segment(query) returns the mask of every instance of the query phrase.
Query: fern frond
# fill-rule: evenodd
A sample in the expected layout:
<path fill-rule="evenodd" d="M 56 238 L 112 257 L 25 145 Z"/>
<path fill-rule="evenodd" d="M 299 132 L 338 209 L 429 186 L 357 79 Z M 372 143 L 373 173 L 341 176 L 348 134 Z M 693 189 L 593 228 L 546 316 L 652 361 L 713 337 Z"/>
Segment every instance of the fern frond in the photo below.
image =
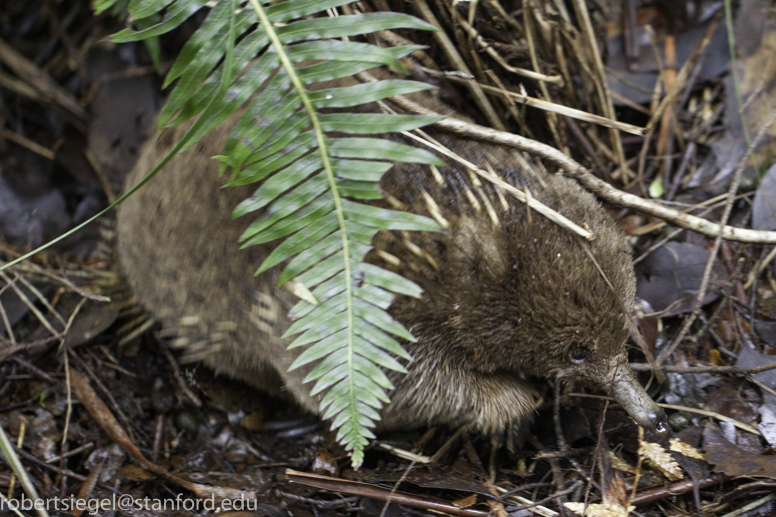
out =
<path fill-rule="evenodd" d="M 407 15 L 395 13 L 373 13 L 332 17 L 313 16 L 319 12 L 344 5 L 351 0 L 291 0 L 264 7 L 258 0 L 218 2 L 186 45 L 165 80 L 165 86 L 177 82 L 160 116 L 160 125 L 175 125 L 199 114 L 182 147 L 190 145 L 248 102 L 247 108 L 233 129 L 219 162 L 232 171 L 229 187 L 261 182 L 255 193 L 236 208 L 233 217 L 261 213 L 242 235 L 244 247 L 283 239 L 258 270 L 257 274 L 285 262 L 280 284 L 291 280 L 306 287 L 313 297 L 299 303 L 290 314 L 295 319 L 285 336 L 297 336 L 289 348 L 306 347 L 290 368 L 314 365 L 304 381 L 314 383 L 311 395 L 322 394 L 320 411 L 338 431 L 338 438 L 352 454 L 353 465 L 360 465 L 366 443 L 393 386 L 383 370 L 405 371 L 397 358 L 410 359 L 398 340 L 413 341 L 412 335 L 386 312 L 396 294 L 420 296 L 420 288 L 403 277 L 363 261 L 378 230 L 438 231 L 434 220 L 363 203 L 380 198 L 378 182 L 394 161 L 442 164 L 433 154 L 396 142 L 367 136 L 414 129 L 437 120 L 432 117 L 362 113 L 319 113 L 322 108 L 347 108 L 429 88 L 421 83 L 397 80 L 322 89 L 310 87 L 316 83 L 344 78 L 381 65 L 400 66 L 398 60 L 419 47 L 407 46 L 387 49 L 348 39 L 375 31 L 403 28 L 430 30 L 434 27 Z M 125 29 L 114 37 L 115 41 L 130 41 L 158 35 L 172 29 L 205 5 L 205 0 L 134 0 L 129 6 L 136 20 L 165 12 L 160 21 L 142 30 Z"/>

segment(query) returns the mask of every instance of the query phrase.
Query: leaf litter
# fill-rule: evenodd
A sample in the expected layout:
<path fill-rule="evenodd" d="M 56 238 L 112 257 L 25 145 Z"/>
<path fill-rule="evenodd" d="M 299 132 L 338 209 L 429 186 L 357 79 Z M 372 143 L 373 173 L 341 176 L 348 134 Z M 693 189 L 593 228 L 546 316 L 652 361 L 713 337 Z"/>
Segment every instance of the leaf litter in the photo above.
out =
<path fill-rule="evenodd" d="M 651 391 L 655 397 L 741 421 L 757 429 L 762 437 L 697 413 L 671 410 L 676 435 L 696 435 L 699 443 L 642 441 L 623 412 L 592 399 L 561 396 L 561 408 L 547 401 L 527 435 L 505 437 L 504 442 L 471 437 L 472 449 L 487 461 L 464 453 L 460 438 L 447 445 L 448 431 L 380 437 L 395 448 L 443 453 L 422 469 L 373 447 L 360 473 L 349 471 L 347 456 L 319 423 L 243 385 L 217 378 L 199 368 L 183 369 L 160 353 L 146 315 L 123 290 L 110 257 L 110 224 L 93 231 L 88 239 L 74 239 L 3 277 L 0 358 L 0 423 L 18 447 L 17 453 L 42 497 L 118 493 L 162 497 L 172 492 L 227 498 L 250 492 L 265 514 L 343 514 L 360 503 L 342 496 L 346 487 L 315 488 L 289 480 L 284 469 L 312 470 L 333 479 L 358 479 L 411 492 L 417 508 L 440 499 L 467 515 L 486 515 L 494 498 L 488 486 L 515 491 L 503 499 L 503 511 L 555 516 L 561 505 L 587 515 L 628 515 L 634 505 L 644 515 L 680 515 L 678 507 L 769 509 L 762 492 L 772 490 L 776 476 L 774 370 L 746 371 L 774 364 L 776 326 L 776 273 L 771 246 L 724 242 L 719 257 L 710 257 L 711 240 L 669 225 L 640 232 L 654 221 L 633 210 L 608 206 L 618 218 L 631 221 L 635 257 L 658 245 L 643 261 L 638 293 L 651 307 L 656 336 L 650 343 L 658 354 L 676 334 L 697 293 L 707 260 L 715 260 L 699 320 L 666 366 L 670 382 Z M 161 82 L 149 72 L 153 59 L 145 45 L 114 46 L 97 41 L 121 27 L 109 17 L 93 18 L 82 2 L 64 1 L 0 7 L 0 37 L 26 59 L 0 50 L 0 58 L 14 80 L 0 89 L 4 110 L 2 167 L 4 190 L 0 224 L 5 239 L 0 251 L 6 261 L 67 227 L 116 194 L 158 102 L 147 87 Z M 666 124 L 662 155 L 641 137 L 609 134 L 607 130 L 444 84 L 442 94 L 454 100 L 473 94 L 492 123 L 564 149 L 622 189 L 646 196 L 649 185 L 662 185 L 660 202 L 685 211 L 726 191 L 735 165 L 746 153 L 745 132 L 754 134 L 773 108 L 773 23 L 765 2 L 743 2 L 734 13 L 734 42 L 741 51 L 731 66 L 724 23 L 718 23 L 699 63 L 684 81 Z M 587 72 L 598 66 L 585 50 L 573 17 L 553 2 L 463 2 L 439 1 L 430 7 L 479 82 L 598 114 L 604 109 L 588 94 L 603 85 Z M 618 119 L 643 127 L 663 90 L 655 85 L 668 71 L 649 57 L 675 47 L 677 69 L 691 55 L 722 11 L 718 2 L 698 2 L 707 11 L 695 17 L 683 1 L 679 27 L 665 22 L 676 14 L 650 10 L 637 2 L 595 3 L 592 21 L 609 36 L 608 85 L 615 94 Z M 753 155 L 734 206 L 732 225 L 774 231 L 773 139 L 766 139 Z M 419 59 L 428 69 L 451 70 L 446 54 L 426 34 L 382 34 L 384 39 L 411 38 L 430 46 Z M 620 492 L 616 483 L 581 488 L 618 465 L 628 465 Z M 586 432 L 556 431 L 553 416 L 574 413 Z M 623 463 L 594 462 L 598 432 Z M 517 67 L 564 79 L 563 87 L 545 85 L 513 72 Z M 628 11 L 652 19 L 654 36 L 640 24 L 629 34 L 621 20 Z M 18 498 L 21 490 L 6 467 L 0 468 L 0 485 Z M 725 291 L 739 257 L 745 260 L 741 279 Z M 473 40 L 451 28 L 465 20 L 480 38 Z M 179 34 L 162 51 L 163 67 L 173 55 L 164 55 L 186 39 Z M 712 221 L 721 214 L 719 203 L 699 210 Z M 112 297 L 109 309 L 90 298 L 96 293 Z M 637 62 L 623 49 L 636 41 L 640 49 Z M 626 77 L 638 78 L 640 86 L 619 90 Z M 408 7 L 397 2 L 373 2 L 402 11 Z M 643 166 L 627 161 L 647 150 Z M 56 350 L 65 335 L 68 360 Z M 352 493 L 364 498 L 368 492 L 360 484 Z M 710 485 L 720 500 L 698 489 Z M 724 371 L 735 364 L 745 373 Z M 679 378 L 693 386 L 681 391 Z M 692 369 L 711 366 L 701 376 Z"/>

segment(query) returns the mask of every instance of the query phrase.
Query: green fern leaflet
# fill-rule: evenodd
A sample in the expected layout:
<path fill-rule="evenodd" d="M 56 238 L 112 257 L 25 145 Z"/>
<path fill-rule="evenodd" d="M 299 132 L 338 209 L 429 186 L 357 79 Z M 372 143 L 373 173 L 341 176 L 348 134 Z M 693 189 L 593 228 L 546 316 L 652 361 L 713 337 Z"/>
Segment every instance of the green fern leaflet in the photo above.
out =
<path fill-rule="evenodd" d="M 430 30 L 434 27 L 409 16 L 396 13 L 374 13 L 329 17 L 318 13 L 347 4 L 349 0 L 289 0 L 264 7 L 257 1 L 220 0 L 185 46 L 166 78 L 165 86 L 177 81 L 160 117 L 160 126 L 175 125 L 195 116 L 199 118 L 178 147 L 182 149 L 196 141 L 248 102 L 248 108 L 237 123 L 219 160 L 233 171 L 229 185 L 260 184 L 254 195 L 235 208 L 234 217 L 260 212 L 243 236 L 244 247 L 283 239 L 256 274 L 286 262 L 280 283 L 292 280 L 308 294 L 291 312 L 295 321 L 285 336 L 297 336 L 289 348 L 306 347 L 291 368 L 315 363 L 306 380 L 314 383 L 311 394 L 322 394 L 321 412 L 338 432 L 338 440 L 351 450 L 353 465 L 361 465 L 364 449 L 392 387 L 383 369 L 405 371 L 396 358 L 410 359 L 396 339 L 413 340 L 409 332 L 386 312 L 396 294 L 420 296 L 420 288 L 400 276 L 363 261 L 378 229 L 438 231 L 436 222 L 417 215 L 383 209 L 367 203 L 380 197 L 378 182 L 394 161 L 442 164 L 430 153 L 371 135 L 413 129 L 436 121 L 431 117 L 363 113 L 319 113 L 322 108 L 346 108 L 428 88 L 422 83 L 394 80 L 324 89 L 310 88 L 317 83 L 345 78 L 380 65 L 400 66 L 398 60 L 418 47 L 382 48 L 348 39 L 370 32 L 403 28 Z M 126 29 L 113 37 L 117 43 L 155 37 L 172 30 L 205 5 L 205 0 L 132 0 L 128 8 L 135 23 L 154 16 L 158 22 L 140 30 Z M 101 0 L 100 7 L 106 9 L 111 0 Z"/>

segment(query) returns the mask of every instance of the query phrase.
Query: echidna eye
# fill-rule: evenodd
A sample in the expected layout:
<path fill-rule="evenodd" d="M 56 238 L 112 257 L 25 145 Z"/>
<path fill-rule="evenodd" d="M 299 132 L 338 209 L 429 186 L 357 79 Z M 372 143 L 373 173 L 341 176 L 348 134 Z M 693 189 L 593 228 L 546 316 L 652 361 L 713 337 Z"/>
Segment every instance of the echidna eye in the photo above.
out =
<path fill-rule="evenodd" d="M 581 364 L 585 362 L 587 355 L 585 351 L 581 349 L 575 349 L 570 352 L 569 356 L 571 361 L 576 364 Z"/>

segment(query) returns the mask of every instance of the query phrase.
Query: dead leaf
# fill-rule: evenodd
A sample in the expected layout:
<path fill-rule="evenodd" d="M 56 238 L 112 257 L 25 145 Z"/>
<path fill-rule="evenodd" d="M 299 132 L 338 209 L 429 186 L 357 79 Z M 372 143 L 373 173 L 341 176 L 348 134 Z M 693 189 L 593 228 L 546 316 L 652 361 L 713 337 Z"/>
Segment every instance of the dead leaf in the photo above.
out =
<path fill-rule="evenodd" d="M 322 451 L 317 454 L 312 466 L 312 470 L 317 474 L 329 474 L 333 476 L 336 476 L 338 472 L 337 462 L 331 453 L 327 451 Z"/>
<path fill-rule="evenodd" d="M 737 359 L 737 367 L 746 368 L 768 365 L 776 361 L 776 357 L 766 354 L 760 353 L 746 345 L 742 347 Z M 760 382 L 772 389 L 776 389 L 776 370 L 768 370 L 752 375 Z M 765 403 L 776 404 L 776 397 L 768 393 L 763 393 Z"/>
<path fill-rule="evenodd" d="M 759 320 L 754 320 L 754 329 L 758 336 L 767 344 L 772 347 L 776 347 L 776 322 L 763 321 Z"/>
<path fill-rule="evenodd" d="M 655 467 L 668 479 L 673 481 L 683 479 L 684 475 L 681 470 L 677 462 L 671 457 L 670 453 L 663 448 L 660 444 L 648 442 L 640 440 L 638 454 Z"/>
<path fill-rule="evenodd" d="M 477 500 L 477 494 L 470 494 L 469 496 L 456 500 L 452 501 L 452 504 L 458 508 L 466 508 L 476 504 Z"/>
<path fill-rule="evenodd" d="M 629 506 L 627 509 L 618 504 L 588 504 L 585 510 L 585 503 L 574 503 L 568 502 L 563 504 L 564 506 L 579 515 L 583 515 L 586 517 L 627 517 L 631 511 L 635 510 L 635 506 Z"/>
<path fill-rule="evenodd" d="M 771 166 L 763 177 L 756 192 L 752 209 L 752 228 L 758 230 L 776 230 L 776 165 Z"/>
<path fill-rule="evenodd" d="M 656 250 L 640 263 L 638 269 L 637 296 L 647 301 L 655 311 L 661 312 L 663 316 L 677 315 L 691 310 L 694 302 L 695 295 L 700 287 L 709 254 L 705 248 L 690 243 L 670 242 Z M 709 286 L 703 300 L 704 305 L 718 299 L 715 287 L 725 282 L 728 274 L 722 265 L 716 263 L 713 268 Z"/>
<path fill-rule="evenodd" d="M 608 57 L 606 65 L 608 87 L 618 95 L 613 98 L 615 103 L 620 103 L 619 98 L 624 97 L 635 103 L 648 104 L 651 99 L 651 93 L 658 78 L 658 66 L 655 59 L 655 53 L 652 49 L 650 40 L 643 26 L 637 28 L 635 38 L 641 45 L 635 60 L 631 62 L 626 58 L 622 34 L 611 35 L 607 40 Z M 724 24 L 719 24 L 707 48 L 701 66 L 703 75 L 716 76 L 725 72 L 729 66 L 729 52 L 727 52 L 727 36 Z M 676 36 L 676 61 L 679 67 L 687 60 L 704 36 L 707 29 L 707 23 L 678 32 Z M 678 2 L 669 2 L 664 5 L 681 4 Z M 663 53 L 663 44 L 657 47 Z"/>
<path fill-rule="evenodd" d="M 618 457 L 611 451 L 609 453 L 611 460 L 612 467 L 618 470 L 628 473 L 632 474 L 636 474 L 637 470 L 626 461 Z"/>
<path fill-rule="evenodd" d="M 156 476 L 150 472 L 136 465 L 129 464 L 121 467 L 117 474 L 117 479 L 133 481 L 144 481 L 155 478 Z"/>
<path fill-rule="evenodd" d="M 254 431 L 261 431 L 265 430 L 264 415 L 263 411 L 258 411 L 250 414 L 243 418 L 240 422 L 241 426 L 249 430 Z"/>
<path fill-rule="evenodd" d="M 746 452 L 726 440 L 719 429 L 715 424 L 708 423 L 704 431 L 704 447 L 707 461 L 714 465 L 714 472 L 723 473 L 731 477 L 744 476 L 762 476 L 776 479 L 776 456 L 770 455 L 759 455 Z"/>
<path fill-rule="evenodd" d="M 682 441 L 678 438 L 672 438 L 670 441 L 670 450 L 684 455 L 688 457 L 697 459 L 705 461 L 705 457 L 702 452 L 688 444 Z"/>
<path fill-rule="evenodd" d="M 620 470 L 615 470 L 612 465 L 610 451 L 605 440 L 600 443 L 601 447 L 599 455 L 600 460 L 599 464 L 600 482 L 602 494 L 602 503 L 607 504 L 614 505 L 623 507 L 627 506 L 628 498 L 622 473 Z"/>
<path fill-rule="evenodd" d="M 103 332 L 113 324 L 118 317 L 120 311 L 114 306 L 110 306 L 103 303 L 88 301 L 84 307 L 77 314 L 65 337 L 65 346 L 72 347 L 80 345 L 89 341 Z"/>

